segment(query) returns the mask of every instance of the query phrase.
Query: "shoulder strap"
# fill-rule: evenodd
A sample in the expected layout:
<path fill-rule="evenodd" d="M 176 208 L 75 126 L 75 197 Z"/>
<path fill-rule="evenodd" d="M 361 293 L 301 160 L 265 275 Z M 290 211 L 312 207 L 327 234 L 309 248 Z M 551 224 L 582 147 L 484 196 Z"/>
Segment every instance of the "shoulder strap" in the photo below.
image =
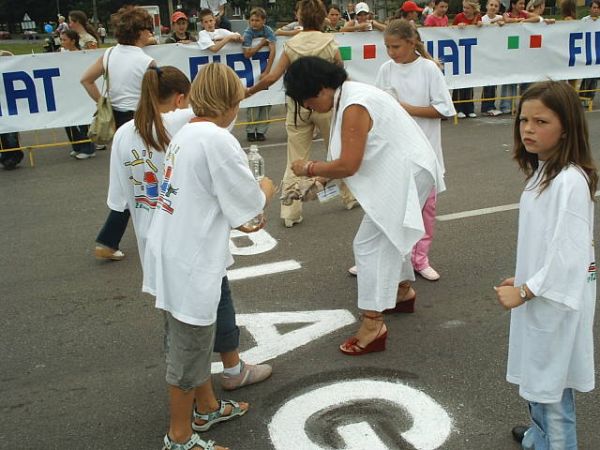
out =
<path fill-rule="evenodd" d="M 104 69 L 104 75 L 103 77 L 106 84 L 106 97 L 109 98 L 109 69 L 108 71 L 110 55 L 114 47 L 112 47 L 107 51 L 106 66 Z"/>

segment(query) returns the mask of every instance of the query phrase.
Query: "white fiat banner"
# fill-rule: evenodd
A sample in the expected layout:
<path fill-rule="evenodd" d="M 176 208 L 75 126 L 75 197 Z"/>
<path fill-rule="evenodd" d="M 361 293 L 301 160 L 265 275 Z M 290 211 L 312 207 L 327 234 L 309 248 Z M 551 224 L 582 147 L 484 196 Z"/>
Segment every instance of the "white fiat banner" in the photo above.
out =
<path fill-rule="evenodd" d="M 502 27 L 420 28 L 421 36 L 432 55 L 442 61 L 446 79 L 450 88 L 454 88 L 527 82 L 546 79 L 574 79 L 600 77 L 600 20 L 595 22 L 568 21 L 550 25 L 542 24 L 515 24 Z M 0 133 L 50 128 L 89 123 L 96 107 L 78 82 L 84 70 L 103 53 L 103 50 L 0 57 Z M 224 62 L 234 69 L 246 86 L 253 86 L 266 64 L 267 52 L 260 52 L 250 60 L 244 58 L 239 44 L 229 44 L 216 54 L 200 50 L 196 45 L 156 45 L 145 49 L 159 64 L 176 66 L 193 78 L 204 64 L 215 61 Z M 372 83 L 381 64 L 388 60 L 381 32 L 336 34 L 336 38 L 351 79 Z M 269 104 L 280 104 L 284 102 L 283 88 L 280 80 L 267 91 L 262 92 L 243 102 L 242 107 Z M 285 38 L 278 40 L 277 48 L 279 55 Z"/>

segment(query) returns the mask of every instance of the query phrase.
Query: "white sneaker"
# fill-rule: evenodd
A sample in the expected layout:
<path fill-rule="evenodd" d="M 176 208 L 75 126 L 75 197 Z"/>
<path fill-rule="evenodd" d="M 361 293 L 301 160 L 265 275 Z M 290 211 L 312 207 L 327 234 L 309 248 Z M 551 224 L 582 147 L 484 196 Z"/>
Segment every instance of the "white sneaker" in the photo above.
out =
<path fill-rule="evenodd" d="M 84 153 L 77 153 L 74 157 L 79 160 L 83 160 L 95 157 L 96 156 L 95 152 L 90 154 Z"/>
<path fill-rule="evenodd" d="M 436 281 L 440 279 L 440 276 L 438 272 L 431 267 L 429 266 L 421 270 L 418 270 L 417 273 L 423 277 L 425 279 L 431 281 Z"/>
<path fill-rule="evenodd" d="M 487 111 L 486 115 L 487 114 L 489 116 L 495 117 L 503 114 L 502 111 L 495 109 L 494 109 Z"/>
<path fill-rule="evenodd" d="M 357 276 L 357 267 L 356 265 L 351 267 L 348 270 L 349 273 L 354 276 Z"/>
<path fill-rule="evenodd" d="M 459 119 L 463 119 L 467 117 L 466 116 L 463 112 L 459 112 L 458 114 L 457 112 L 457 116 Z"/>
<path fill-rule="evenodd" d="M 474 113 L 469 113 L 468 116 L 470 118 L 475 118 L 478 116 Z"/>
<path fill-rule="evenodd" d="M 69 154 L 70 157 L 77 157 L 75 156 L 79 153 L 74 150 L 72 150 Z"/>
<path fill-rule="evenodd" d="M 103 144 L 96 144 L 95 146 L 95 150 L 97 151 L 101 151 L 106 150 L 107 146 Z"/>

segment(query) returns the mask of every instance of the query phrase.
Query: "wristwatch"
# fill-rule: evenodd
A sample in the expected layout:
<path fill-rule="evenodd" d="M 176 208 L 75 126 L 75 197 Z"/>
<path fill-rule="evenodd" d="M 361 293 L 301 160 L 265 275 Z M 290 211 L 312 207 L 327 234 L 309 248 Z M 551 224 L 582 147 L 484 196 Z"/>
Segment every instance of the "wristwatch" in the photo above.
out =
<path fill-rule="evenodd" d="M 519 288 L 519 294 L 521 299 L 526 302 L 527 301 L 529 300 L 526 287 L 526 284 L 522 284 Z"/>

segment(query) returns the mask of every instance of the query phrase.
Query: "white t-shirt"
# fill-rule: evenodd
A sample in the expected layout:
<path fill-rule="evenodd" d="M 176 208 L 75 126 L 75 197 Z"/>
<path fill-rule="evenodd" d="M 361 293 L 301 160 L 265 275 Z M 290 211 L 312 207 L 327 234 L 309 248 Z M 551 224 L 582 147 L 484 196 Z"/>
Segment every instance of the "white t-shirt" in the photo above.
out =
<path fill-rule="evenodd" d="M 561 171 L 541 195 L 535 187 L 536 175 L 529 182 L 521 197 L 520 205 L 515 286 L 526 284 L 536 297 L 511 311 L 507 381 L 520 385 L 520 396 L 529 401 L 544 403 L 560 402 L 564 388 L 573 388 L 584 392 L 594 389 L 593 321 L 596 293 L 596 274 L 593 241 L 594 204 L 591 200 L 585 175 L 575 165 Z"/>
<path fill-rule="evenodd" d="M 389 93 L 398 100 L 416 106 L 432 106 L 443 116 L 450 117 L 456 114 L 449 90 L 441 70 L 433 61 L 419 56 L 414 62 L 406 64 L 399 64 L 390 59 L 380 67 L 376 80 L 376 86 Z M 413 116 L 413 118 L 421 128 L 431 144 L 434 150 L 441 168 L 445 172 L 441 141 L 441 119 L 433 119 Z"/>
<path fill-rule="evenodd" d="M 111 210 L 123 212 L 126 208 L 130 211 L 138 245 L 140 260 L 143 267 L 143 258 L 148 231 L 154 211 L 156 207 L 163 173 L 164 159 L 164 152 L 148 149 L 137 131 L 133 119 L 119 128 L 114 136 L 111 149 L 110 178 L 108 193 L 107 204 Z M 169 135 L 173 137 L 195 115 L 190 108 L 173 111 L 162 115 L 162 121 Z"/>
<path fill-rule="evenodd" d="M 591 22 L 598 20 L 598 17 L 592 17 L 591 15 L 587 15 L 589 16 L 586 16 L 581 19 L 582 21 Z"/>
<path fill-rule="evenodd" d="M 110 90 L 109 94 L 112 108 L 118 111 L 136 111 L 141 93 L 141 85 L 144 74 L 150 65 L 154 60 L 139 47 L 128 45 L 118 44 L 104 53 L 103 64 L 106 69 L 107 56 L 109 60 L 109 65 L 108 69 Z"/>
<path fill-rule="evenodd" d="M 156 296 L 156 307 L 168 311 L 177 319 L 188 324 L 206 326 L 215 322 L 221 291 L 221 281 L 233 259 L 229 249 L 230 230 L 240 226 L 261 213 L 265 203 L 265 197 L 248 167 L 247 158 L 238 141 L 227 131 L 210 122 L 195 122 L 186 124 L 172 139 L 165 156 L 165 170 L 161 186 L 158 204 L 148 235 L 144 260 L 144 283 L 143 290 Z"/>
<path fill-rule="evenodd" d="M 425 199 L 434 185 L 439 193 L 444 187 L 441 169 L 430 143 L 420 128 L 394 98 L 374 86 L 358 82 L 346 81 L 335 94 L 329 151 L 331 159 L 339 159 L 342 149 L 342 119 L 345 109 L 352 105 L 359 105 L 364 107 L 370 115 L 373 125 L 368 134 L 363 157 L 359 170 L 353 175 L 344 180 L 369 217 L 394 245 L 403 256 L 409 254 L 413 246 L 422 236 L 424 231 L 422 218 L 420 197 Z M 428 175 L 427 184 L 418 185 L 416 174 L 425 170 Z"/>
<path fill-rule="evenodd" d="M 224 39 L 225 37 L 234 33 L 228 30 L 219 28 L 212 32 L 204 30 L 200 31 L 198 35 L 198 44 L 201 50 L 205 50 L 211 47 L 216 43 L 214 42 Z"/>
<path fill-rule="evenodd" d="M 481 20 L 482 24 L 487 25 L 493 24 L 503 20 L 503 16 L 498 14 L 493 17 L 493 18 L 486 14 L 481 17 Z"/>
<path fill-rule="evenodd" d="M 201 0 L 200 4 L 200 8 L 203 9 L 210 9 L 213 13 L 215 16 L 219 14 L 219 6 L 227 4 L 227 0 Z"/>

